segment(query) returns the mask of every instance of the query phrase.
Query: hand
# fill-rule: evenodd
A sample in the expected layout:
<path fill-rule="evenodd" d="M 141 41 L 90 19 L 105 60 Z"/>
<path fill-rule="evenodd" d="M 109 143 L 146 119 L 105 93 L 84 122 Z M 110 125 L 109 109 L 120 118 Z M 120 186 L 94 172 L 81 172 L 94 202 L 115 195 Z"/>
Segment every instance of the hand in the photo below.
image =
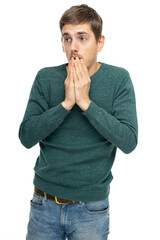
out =
<path fill-rule="evenodd" d="M 76 102 L 75 97 L 75 86 L 73 76 L 73 68 L 74 62 L 73 64 L 73 59 L 71 59 L 68 66 L 67 73 L 67 77 L 65 81 L 65 99 L 62 103 L 62 106 L 68 110 L 71 110 L 73 106 L 74 106 Z"/>
<path fill-rule="evenodd" d="M 88 108 L 91 102 L 91 101 L 89 97 L 89 93 L 91 80 L 89 76 L 88 70 L 84 63 L 83 59 L 78 60 L 80 59 L 77 56 L 75 61 L 74 59 L 75 67 L 73 67 L 73 75 L 75 87 L 75 100 L 77 105 L 84 111 Z"/>

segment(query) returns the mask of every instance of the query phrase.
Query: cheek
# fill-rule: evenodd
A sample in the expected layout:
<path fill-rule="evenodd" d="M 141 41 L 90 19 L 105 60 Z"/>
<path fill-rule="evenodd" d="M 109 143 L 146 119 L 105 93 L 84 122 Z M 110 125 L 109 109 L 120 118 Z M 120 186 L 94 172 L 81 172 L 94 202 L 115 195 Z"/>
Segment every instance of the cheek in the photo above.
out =
<path fill-rule="evenodd" d="M 70 50 L 64 47 L 63 49 L 65 53 L 68 60 L 69 62 L 70 58 Z"/>
<path fill-rule="evenodd" d="M 84 50 L 84 56 L 88 59 L 94 58 L 92 57 L 95 56 L 96 52 L 95 46 L 90 46 Z"/>
<path fill-rule="evenodd" d="M 86 51 L 86 54 L 85 52 L 83 56 L 86 66 L 89 65 L 91 65 L 89 64 L 96 60 L 97 54 L 97 52 L 93 50 L 89 51 Z"/>

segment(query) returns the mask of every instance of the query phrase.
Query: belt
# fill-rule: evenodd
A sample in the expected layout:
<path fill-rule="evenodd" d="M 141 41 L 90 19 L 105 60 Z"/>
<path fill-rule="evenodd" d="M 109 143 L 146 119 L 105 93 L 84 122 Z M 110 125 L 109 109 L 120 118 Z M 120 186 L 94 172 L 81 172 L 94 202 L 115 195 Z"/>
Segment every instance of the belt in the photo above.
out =
<path fill-rule="evenodd" d="M 53 196 L 51 195 L 46 193 L 47 200 L 48 199 L 55 201 L 57 204 L 62 204 L 63 205 L 68 204 L 72 204 L 81 203 L 77 201 L 68 200 L 56 197 L 57 196 Z M 45 195 L 45 193 L 36 187 L 34 187 L 34 192 L 38 195 L 42 196 L 43 198 Z"/>

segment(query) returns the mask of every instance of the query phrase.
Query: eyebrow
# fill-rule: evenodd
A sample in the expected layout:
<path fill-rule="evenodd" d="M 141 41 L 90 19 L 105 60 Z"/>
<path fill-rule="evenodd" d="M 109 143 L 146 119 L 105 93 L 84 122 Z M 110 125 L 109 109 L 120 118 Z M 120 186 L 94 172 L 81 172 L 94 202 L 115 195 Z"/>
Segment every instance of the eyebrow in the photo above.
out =
<path fill-rule="evenodd" d="M 75 34 L 80 35 L 85 35 L 83 34 L 88 35 L 89 35 L 87 32 L 83 31 L 82 32 L 78 32 Z M 68 36 L 71 35 L 67 32 L 65 32 L 61 35 L 64 37 L 64 36 Z"/>

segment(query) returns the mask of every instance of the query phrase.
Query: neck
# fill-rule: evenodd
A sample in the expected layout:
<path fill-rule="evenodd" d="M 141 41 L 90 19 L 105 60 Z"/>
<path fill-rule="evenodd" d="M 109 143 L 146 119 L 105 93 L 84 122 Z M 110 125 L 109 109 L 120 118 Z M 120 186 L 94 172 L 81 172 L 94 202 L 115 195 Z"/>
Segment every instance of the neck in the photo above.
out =
<path fill-rule="evenodd" d="M 96 73 L 100 67 L 102 65 L 98 62 L 94 62 L 96 63 L 87 71 L 89 71 L 89 75 L 90 77 Z"/>

